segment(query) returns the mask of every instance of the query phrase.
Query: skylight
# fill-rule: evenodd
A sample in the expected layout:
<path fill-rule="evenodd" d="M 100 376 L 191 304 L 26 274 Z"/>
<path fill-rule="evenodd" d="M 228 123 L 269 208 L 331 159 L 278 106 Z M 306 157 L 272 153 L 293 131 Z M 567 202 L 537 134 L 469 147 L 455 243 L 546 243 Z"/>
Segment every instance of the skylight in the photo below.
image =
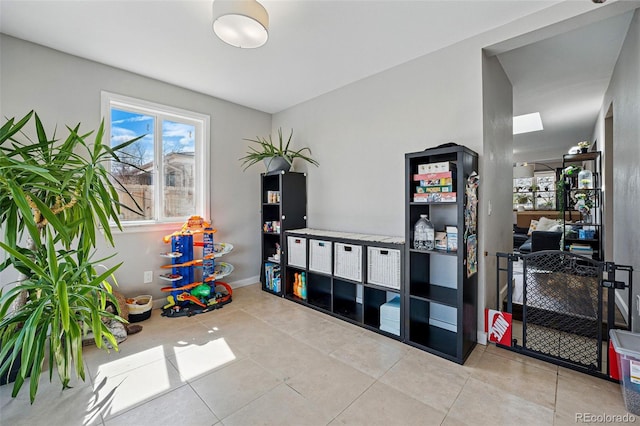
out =
<path fill-rule="evenodd" d="M 513 116 L 513 135 L 519 134 L 543 130 L 543 127 L 539 111 L 534 113 L 526 114 L 518 116 Z"/>

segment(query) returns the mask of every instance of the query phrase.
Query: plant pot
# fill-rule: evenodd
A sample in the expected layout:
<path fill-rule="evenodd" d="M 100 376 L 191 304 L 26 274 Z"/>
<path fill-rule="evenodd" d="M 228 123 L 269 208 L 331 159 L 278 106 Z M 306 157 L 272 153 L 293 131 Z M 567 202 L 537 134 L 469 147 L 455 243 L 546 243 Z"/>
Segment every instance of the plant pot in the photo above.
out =
<path fill-rule="evenodd" d="M 267 172 L 280 171 L 290 171 L 291 165 L 285 158 L 281 157 L 272 157 L 270 158 L 265 158 L 263 161 L 266 167 Z"/>
<path fill-rule="evenodd" d="M 0 386 L 15 382 L 17 376 L 21 366 L 21 357 L 22 351 L 20 351 L 17 358 L 11 368 L 0 377 Z M 10 356 L 10 352 L 5 358 L 6 360 Z"/>
<path fill-rule="evenodd" d="M 588 152 L 588 148 L 580 148 L 580 151 L 578 152 L 582 153 L 586 153 Z"/>

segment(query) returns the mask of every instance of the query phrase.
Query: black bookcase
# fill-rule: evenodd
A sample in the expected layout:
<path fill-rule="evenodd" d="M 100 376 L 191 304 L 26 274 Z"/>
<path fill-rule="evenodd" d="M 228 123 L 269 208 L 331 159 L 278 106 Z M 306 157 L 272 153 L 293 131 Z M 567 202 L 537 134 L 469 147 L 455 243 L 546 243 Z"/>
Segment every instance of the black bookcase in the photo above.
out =
<path fill-rule="evenodd" d="M 560 206 L 563 212 L 564 227 L 567 231 L 564 240 L 564 250 L 571 251 L 577 254 L 586 255 L 600 261 L 604 260 L 603 240 L 604 229 L 602 217 L 603 194 L 602 190 L 601 153 L 596 151 L 583 153 L 563 155 L 563 171 L 569 166 L 577 166 L 582 169 L 591 171 L 592 175 L 591 183 L 587 185 L 581 185 L 578 171 L 570 175 L 562 173 L 564 190 L 562 195 L 564 199 Z M 579 198 L 586 199 L 590 206 L 587 214 L 575 212 Z M 584 249 L 592 251 L 585 254 Z M 564 214 L 567 210 L 570 215 Z"/>
<path fill-rule="evenodd" d="M 284 295 L 284 286 L 286 282 L 285 259 L 286 255 L 284 251 L 286 244 L 284 235 L 285 231 L 306 226 L 307 197 L 306 192 L 306 173 L 277 171 L 261 174 L 261 243 L 262 247 L 261 268 L 261 281 L 263 290 L 280 296 Z M 280 279 L 278 288 L 274 288 L 272 280 L 266 280 L 270 277 L 269 271 L 275 269 L 279 269 Z M 275 258 L 278 245 L 281 251 L 279 258 Z"/>
<path fill-rule="evenodd" d="M 465 361 L 475 347 L 477 338 L 477 297 L 478 275 L 477 208 L 465 194 L 465 190 L 469 176 L 478 170 L 478 154 L 465 147 L 457 145 L 430 149 L 420 152 L 405 154 L 405 283 L 404 287 L 405 343 L 461 364 Z M 447 226 L 457 231 L 457 250 L 419 250 L 413 248 L 413 227 L 422 214 L 427 214 L 437 231 L 443 231 Z M 437 163 L 446 163 L 444 167 L 452 171 L 451 187 L 440 188 L 439 195 L 414 195 L 425 190 L 416 175 L 427 174 L 424 169 L 440 169 L 429 166 Z M 465 221 L 465 211 L 469 219 L 475 212 L 475 222 Z M 451 194 L 455 192 L 455 201 Z"/>

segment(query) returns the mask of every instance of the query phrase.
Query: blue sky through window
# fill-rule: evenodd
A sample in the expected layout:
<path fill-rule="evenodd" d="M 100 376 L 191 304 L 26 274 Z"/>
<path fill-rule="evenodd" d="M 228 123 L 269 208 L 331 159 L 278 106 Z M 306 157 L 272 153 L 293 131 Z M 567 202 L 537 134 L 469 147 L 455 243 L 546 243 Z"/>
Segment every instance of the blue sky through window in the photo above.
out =
<path fill-rule="evenodd" d="M 140 164 L 144 164 L 152 161 L 154 154 L 154 127 L 155 118 L 149 115 L 119 110 L 112 107 L 111 114 L 111 146 L 120 144 L 139 136 L 146 134 L 146 136 L 126 149 L 125 151 L 130 153 L 140 159 Z"/>
<path fill-rule="evenodd" d="M 126 150 L 128 152 L 140 159 L 140 164 L 150 163 L 153 159 L 154 151 L 154 139 L 155 117 L 148 115 L 111 108 L 111 146 L 116 145 L 142 135 L 147 135 Z M 168 120 L 163 120 L 162 125 L 162 136 L 163 154 L 168 154 L 173 152 L 188 153 L 195 153 L 195 126 Z"/>

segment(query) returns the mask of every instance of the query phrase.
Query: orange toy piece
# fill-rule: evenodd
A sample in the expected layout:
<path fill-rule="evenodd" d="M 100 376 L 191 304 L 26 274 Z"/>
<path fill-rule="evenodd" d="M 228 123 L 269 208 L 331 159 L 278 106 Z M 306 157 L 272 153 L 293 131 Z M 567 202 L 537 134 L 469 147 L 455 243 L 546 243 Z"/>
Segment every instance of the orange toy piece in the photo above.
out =
<path fill-rule="evenodd" d="M 178 264 L 170 264 L 161 266 L 161 268 L 168 269 L 176 267 L 183 267 L 190 266 L 199 265 L 203 263 L 203 260 L 213 259 L 215 257 L 215 253 L 214 253 L 206 255 L 203 259 L 197 259 L 190 261 Z"/>
<path fill-rule="evenodd" d="M 174 287 L 176 288 L 170 286 L 161 288 L 161 291 L 166 292 L 170 292 L 176 290 L 187 290 L 196 287 L 201 284 L 203 283 L 201 282 L 195 282 L 193 283 L 178 287 Z"/>
<path fill-rule="evenodd" d="M 177 300 L 180 301 L 189 301 L 198 305 L 202 307 L 206 307 L 206 305 L 202 303 L 199 299 L 192 295 L 186 292 L 184 292 L 177 296 Z"/>
<path fill-rule="evenodd" d="M 185 223 L 180 230 L 173 233 L 169 235 L 163 237 L 163 243 L 170 243 L 173 236 L 186 235 L 191 235 L 201 233 L 214 233 L 217 231 L 215 229 L 205 230 L 205 228 L 211 228 L 211 223 L 206 221 L 200 216 L 191 216 Z"/>

